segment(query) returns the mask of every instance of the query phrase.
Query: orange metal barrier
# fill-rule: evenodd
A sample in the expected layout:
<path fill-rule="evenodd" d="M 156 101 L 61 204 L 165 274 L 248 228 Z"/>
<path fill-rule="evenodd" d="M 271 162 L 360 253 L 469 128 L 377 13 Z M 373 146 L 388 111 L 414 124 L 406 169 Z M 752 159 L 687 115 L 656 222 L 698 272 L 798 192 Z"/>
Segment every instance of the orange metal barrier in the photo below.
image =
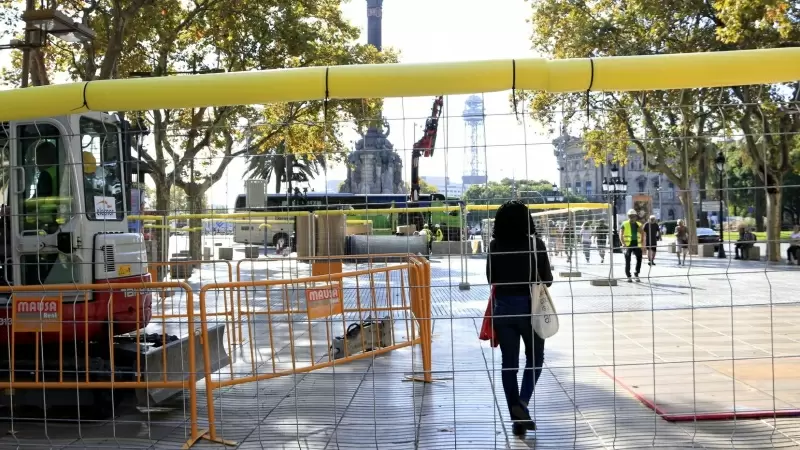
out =
<path fill-rule="evenodd" d="M 365 264 L 370 268 L 377 263 L 387 264 L 394 260 L 407 261 L 410 255 L 402 253 L 393 253 L 389 254 L 357 255 L 311 257 L 250 258 L 238 260 L 236 264 L 236 282 L 243 281 L 242 264 L 250 264 L 250 272 L 251 280 L 256 274 L 253 265 L 259 263 L 274 267 L 280 267 L 280 273 L 289 273 L 290 277 L 300 278 L 299 273 L 299 262 L 311 263 L 312 275 L 321 275 L 336 271 L 341 271 L 341 262 L 345 260 L 354 261 L 355 270 L 359 270 L 359 266 Z M 237 290 L 235 307 L 238 314 L 238 339 L 236 343 L 244 342 L 242 319 L 242 290 Z M 248 303 L 248 291 L 244 290 L 245 303 Z M 264 274 L 268 276 L 268 269 Z M 233 287 L 230 292 L 233 294 Z"/>
<path fill-rule="evenodd" d="M 227 377 L 220 373 L 211 373 L 208 348 L 204 346 L 205 379 L 208 405 L 208 438 L 217 441 L 213 390 L 292 374 L 308 372 L 374 356 L 420 343 L 422 356 L 422 373 L 410 379 L 432 382 L 430 275 L 430 267 L 427 259 L 414 256 L 413 255 L 365 255 L 372 267 L 376 258 L 404 258 L 403 262 L 377 267 L 284 280 L 256 280 L 204 285 L 199 294 L 201 322 L 204 326 L 201 333 L 205 341 L 207 318 L 204 314 L 207 296 L 214 291 L 245 290 L 244 303 L 239 309 L 240 326 L 245 323 L 247 332 L 237 348 L 237 359 L 232 356 L 231 371 Z M 352 354 L 348 343 L 348 322 L 363 325 Z M 332 345 L 339 328 L 341 333 L 340 347 L 346 349 L 343 358 L 334 358 Z M 307 346 L 297 342 L 302 334 L 307 334 L 308 355 L 299 355 L 298 350 Z M 348 257 L 326 257 L 322 258 L 303 258 L 323 262 L 330 260 L 357 259 Z M 281 364 L 277 355 L 287 350 L 291 360 Z M 266 301 L 258 306 L 255 294 L 260 289 Z M 314 340 L 324 337 L 325 344 L 322 352 Z M 355 294 L 346 299 L 345 291 L 354 289 Z M 244 259 L 237 264 L 237 277 L 241 277 L 240 266 Z M 405 324 L 405 339 L 395 338 L 402 333 Z M 391 342 L 380 341 L 386 335 Z"/>
<path fill-rule="evenodd" d="M 197 370 L 190 370 L 177 380 L 169 376 L 167 361 L 168 343 L 162 340 L 160 371 L 152 371 L 145 360 L 149 357 L 136 352 L 134 372 L 127 365 L 125 374 L 115 372 L 115 359 L 102 354 L 102 347 L 93 347 L 90 342 L 102 336 L 107 336 L 108 349 L 114 349 L 120 334 L 142 329 L 148 319 L 148 296 L 163 289 L 182 289 L 185 294 L 185 313 L 171 318 L 186 318 L 178 326 L 184 325 L 188 332 L 188 367 L 197 367 L 194 300 L 192 288 L 184 282 L 169 282 L 145 282 L 82 284 L 61 284 L 34 286 L 1 286 L 0 293 L 11 295 L 13 317 L 5 320 L 2 325 L 11 326 L 11 330 L 0 334 L 7 338 L 9 379 L 0 380 L 0 388 L 13 397 L 15 390 L 30 389 L 79 389 L 143 390 L 149 393 L 153 389 L 189 390 L 190 437 L 186 444 L 187 448 L 203 436 L 198 427 L 197 398 Z M 91 362 L 93 357 L 105 358 L 110 367 L 95 373 Z M 145 342 L 141 333 L 136 332 L 132 339 L 137 350 Z M 162 336 L 170 335 L 167 322 L 162 323 Z M 208 327 L 203 325 L 203 336 L 208 343 Z M 99 321 L 101 310 L 107 311 L 105 321 Z M 31 362 L 30 347 L 34 348 L 34 356 Z"/>

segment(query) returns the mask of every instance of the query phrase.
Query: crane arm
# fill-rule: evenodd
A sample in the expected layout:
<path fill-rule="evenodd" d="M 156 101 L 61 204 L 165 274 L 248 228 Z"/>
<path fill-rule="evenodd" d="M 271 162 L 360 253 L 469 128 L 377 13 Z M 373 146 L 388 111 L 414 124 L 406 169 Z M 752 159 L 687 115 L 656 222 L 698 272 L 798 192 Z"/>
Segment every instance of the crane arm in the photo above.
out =
<path fill-rule="evenodd" d="M 420 157 L 429 157 L 433 156 L 438 129 L 438 125 L 442 110 L 443 104 L 443 96 L 439 96 L 434 99 L 430 116 L 426 120 L 425 129 L 422 137 L 413 145 L 412 154 L 411 183 L 411 200 L 415 202 L 419 200 L 420 189 L 419 166 Z"/>

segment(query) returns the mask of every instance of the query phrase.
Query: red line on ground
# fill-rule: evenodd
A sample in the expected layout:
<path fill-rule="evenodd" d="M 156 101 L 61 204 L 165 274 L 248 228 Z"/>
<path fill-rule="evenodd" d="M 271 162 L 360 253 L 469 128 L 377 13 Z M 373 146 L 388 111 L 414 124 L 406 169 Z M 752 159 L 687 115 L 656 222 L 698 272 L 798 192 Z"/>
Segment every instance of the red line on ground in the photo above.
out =
<path fill-rule="evenodd" d="M 669 422 L 717 421 L 728 420 L 762 419 L 767 418 L 783 418 L 800 416 L 800 409 L 772 410 L 736 411 L 715 412 L 687 414 L 667 413 L 648 398 L 634 391 L 634 389 L 603 368 L 599 368 L 599 371 L 608 377 L 630 394 L 647 408 L 653 411 L 663 419 Z"/>

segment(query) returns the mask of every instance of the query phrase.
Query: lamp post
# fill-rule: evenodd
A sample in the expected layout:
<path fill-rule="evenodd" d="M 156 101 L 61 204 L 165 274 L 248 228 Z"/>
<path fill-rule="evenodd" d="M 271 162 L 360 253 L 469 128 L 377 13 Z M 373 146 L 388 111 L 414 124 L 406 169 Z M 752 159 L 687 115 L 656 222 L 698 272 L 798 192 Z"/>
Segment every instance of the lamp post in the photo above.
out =
<path fill-rule="evenodd" d="M 620 195 L 624 195 L 627 191 L 627 181 L 619 177 L 619 171 L 617 165 L 613 163 L 609 169 L 611 177 L 603 179 L 602 186 L 602 191 L 611 197 L 612 203 L 612 209 L 613 213 L 612 218 L 612 244 L 614 253 L 622 253 L 621 244 L 618 232 L 617 207 L 617 200 Z"/>
<path fill-rule="evenodd" d="M 723 209 L 724 205 L 723 198 L 723 184 L 724 168 L 726 160 L 722 151 L 719 151 L 717 156 L 715 159 L 715 163 L 719 176 L 719 223 L 721 239 L 718 252 L 718 258 L 726 258 L 726 254 L 724 248 L 724 213 Z"/>

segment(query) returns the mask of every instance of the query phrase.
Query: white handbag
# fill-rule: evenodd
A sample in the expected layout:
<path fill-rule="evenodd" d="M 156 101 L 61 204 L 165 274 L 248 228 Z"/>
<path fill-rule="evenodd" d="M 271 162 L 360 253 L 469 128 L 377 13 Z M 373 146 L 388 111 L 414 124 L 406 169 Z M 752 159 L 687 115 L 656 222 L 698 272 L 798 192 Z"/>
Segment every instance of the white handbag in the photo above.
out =
<path fill-rule="evenodd" d="M 542 283 L 533 283 L 530 288 L 532 307 L 532 314 L 531 319 L 533 330 L 540 338 L 545 339 L 550 338 L 558 332 L 559 328 L 559 323 L 557 314 L 547 287 Z"/>

